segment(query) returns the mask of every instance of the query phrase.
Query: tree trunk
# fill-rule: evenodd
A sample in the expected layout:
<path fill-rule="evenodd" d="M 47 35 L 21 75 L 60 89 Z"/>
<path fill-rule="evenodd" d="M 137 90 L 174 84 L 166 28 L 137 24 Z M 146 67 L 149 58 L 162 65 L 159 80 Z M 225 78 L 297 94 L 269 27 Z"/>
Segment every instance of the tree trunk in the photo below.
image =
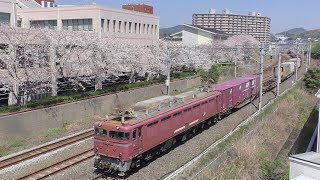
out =
<path fill-rule="evenodd" d="M 50 64 L 51 78 L 51 96 L 57 96 L 58 86 L 57 81 L 57 77 L 56 62 L 56 58 L 55 51 L 54 47 L 50 46 L 50 53 L 49 60 Z"/>
<path fill-rule="evenodd" d="M 95 91 L 103 89 L 102 88 L 102 82 L 100 77 L 96 77 L 95 80 Z"/>
<path fill-rule="evenodd" d="M 18 92 L 18 85 L 15 83 L 10 89 L 8 100 L 8 105 L 11 106 L 9 105 L 14 105 L 18 103 L 18 98 L 17 100 Z"/>
<path fill-rule="evenodd" d="M 132 71 L 130 75 L 129 82 L 130 84 L 135 82 L 135 71 L 134 71 L 133 72 Z"/>

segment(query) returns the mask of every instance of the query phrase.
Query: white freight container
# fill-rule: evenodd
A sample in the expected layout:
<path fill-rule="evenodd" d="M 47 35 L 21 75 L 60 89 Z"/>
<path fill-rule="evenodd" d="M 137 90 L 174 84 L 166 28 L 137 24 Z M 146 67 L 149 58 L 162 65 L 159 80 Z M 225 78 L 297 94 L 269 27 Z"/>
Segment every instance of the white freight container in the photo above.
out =
<path fill-rule="evenodd" d="M 301 63 L 300 58 L 293 58 L 291 59 L 287 62 L 292 62 L 296 63 L 297 61 L 297 65 L 300 69 L 301 66 Z"/>
<path fill-rule="evenodd" d="M 284 66 L 289 66 L 290 72 L 291 73 L 295 72 L 295 63 L 293 62 L 285 62 L 281 64 Z"/>

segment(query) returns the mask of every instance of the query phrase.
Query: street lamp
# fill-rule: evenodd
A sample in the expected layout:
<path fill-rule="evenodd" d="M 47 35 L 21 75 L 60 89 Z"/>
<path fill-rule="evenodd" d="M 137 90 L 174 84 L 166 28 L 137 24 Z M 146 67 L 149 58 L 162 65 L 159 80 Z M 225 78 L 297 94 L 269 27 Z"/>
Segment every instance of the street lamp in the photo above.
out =
<path fill-rule="evenodd" d="M 318 117 L 317 132 L 317 151 L 319 154 L 319 147 L 320 143 L 319 145 L 320 139 L 320 126 L 319 128 L 320 124 L 320 88 L 317 93 L 314 95 L 318 98 L 319 102 L 319 108 L 318 106 L 319 110 L 318 108 L 319 113 Z"/>

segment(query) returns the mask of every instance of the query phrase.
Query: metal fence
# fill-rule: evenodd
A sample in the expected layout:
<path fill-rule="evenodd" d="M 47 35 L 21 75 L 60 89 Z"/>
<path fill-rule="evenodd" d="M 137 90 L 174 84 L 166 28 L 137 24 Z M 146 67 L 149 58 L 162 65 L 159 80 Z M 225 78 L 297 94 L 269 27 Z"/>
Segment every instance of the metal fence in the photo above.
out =
<path fill-rule="evenodd" d="M 27 84 L 20 84 L 18 88 L 18 93 L 16 97 L 18 104 L 25 104 L 33 100 L 41 99 L 49 97 L 52 95 L 52 87 L 51 82 L 30 82 Z M 57 93 L 58 96 L 90 91 L 95 90 L 95 79 L 91 77 L 81 77 L 76 79 L 74 78 L 62 78 L 58 79 L 57 88 L 58 86 Z M 103 89 L 117 85 L 125 84 L 129 83 L 129 76 L 120 76 L 118 77 L 112 77 L 109 79 L 102 82 L 102 87 Z M 8 106 L 10 95 L 14 96 L 10 91 L 7 85 L 0 84 L 0 106 Z M 146 80 L 146 78 L 142 77 L 136 77 L 137 82 Z"/>

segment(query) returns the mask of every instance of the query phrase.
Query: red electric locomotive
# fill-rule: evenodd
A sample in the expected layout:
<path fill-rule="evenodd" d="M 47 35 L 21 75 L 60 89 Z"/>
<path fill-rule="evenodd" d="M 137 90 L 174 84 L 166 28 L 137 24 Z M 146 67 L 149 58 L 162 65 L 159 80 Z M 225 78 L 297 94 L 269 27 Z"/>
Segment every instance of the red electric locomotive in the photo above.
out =
<path fill-rule="evenodd" d="M 257 95 L 259 92 L 258 80 L 260 76 L 252 75 L 225 82 L 220 84 L 214 85 L 197 92 L 187 92 L 174 97 L 166 96 L 155 98 L 142 102 L 145 106 L 138 108 L 134 111 L 126 111 L 117 115 L 101 119 L 94 124 L 95 135 L 94 140 L 95 157 L 94 166 L 99 169 L 118 171 L 121 176 L 126 172 L 133 168 L 140 166 L 142 161 L 147 161 L 161 153 L 169 149 L 179 141 L 185 141 L 191 133 L 195 133 L 197 128 L 204 128 L 204 126 L 209 125 L 222 114 Z"/>

